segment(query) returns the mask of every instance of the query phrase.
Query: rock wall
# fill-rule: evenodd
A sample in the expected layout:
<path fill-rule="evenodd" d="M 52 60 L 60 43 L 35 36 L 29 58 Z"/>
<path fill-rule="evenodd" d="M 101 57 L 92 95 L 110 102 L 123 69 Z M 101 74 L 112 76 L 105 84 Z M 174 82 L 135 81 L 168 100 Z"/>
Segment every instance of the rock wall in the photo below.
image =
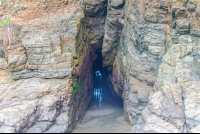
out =
<path fill-rule="evenodd" d="M 91 57 L 95 57 L 95 53 L 98 57 L 97 52 L 101 52 L 102 48 L 102 46 L 105 30 L 104 31 L 106 17 L 107 9 L 107 0 L 101 0 L 97 1 L 91 0 L 84 0 L 85 7 L 85 11 L 86 19 L 85 18 L 86 23 L 87 31 L 84 32 L 87 34 L 88 34 L 88 42 L 91 48 Z"/>
<path fill-rule="evenodd" d="M 47 132 L 71 132 L 76 127 L 77 123 L 80 123 L 91 98 L 92 88 L 92 58 L 90 58 L 90 47 L 87 42 L 88 35 L 83 34 L 86 30 L 85 21 L 85 15 L 82 1 L 68 1 L 68 3 L 54 12 L 46 12 L 46 8 L 44 9 L 36 8 L 32 10 L 39 9 L 42 13 L 46 13 L 45 17 L 35 14 L 29 13 L 29 10 L 25 10 L 23 16 L 8 16 L 12 24 L 8 24 L 3 32 L 4 37 L 3 42 L 0 46 L 0 78 L 1 76 L 0 85 L 0 132 L 24 132 L 31 133 L 36 132 L 40 133 Z M 52 3 L 45 2 L 47 7 L 51 7 Z M 29 20 L 25 19 L 27 14 L 29 14 Z M 74 84 L 78 80 L 78 85 Z M 32 3 L 34 8 L 35 4 L 36 3 Z M 80 55 L 76 54 L 80 51 Z"/>
<path fill-rule="evenodd" d="M 121 0 L 108 0 L 107 13 L 106 19 L 105 32 L 102 46 L 102 50 L 103 62 L 105 68 L 109 71 L 111 71 L 114 60 L 117 54 L 118 48 L 119 43 L 120 35 L 122 31 L 124 20 L 124 7 L 125 1 Z"/>
<path fill-rule="evenodd" d="M 124 99 L 124 112 L 125 118 L 130 124 L 134 125 L 133 132 L 199 132 L 198 105 L 199 67 L 198 57 L 199 32 L 199 1 L 191 0 L 189 2 L 181 1 L 177 1 L 159 0 L 155 1 L 143 0 L 131 0 L 125 2 L 125 16 L 124 25 L 119 43 L 118 53 L 114 60 L 112 73 L 110 76 L 115 92 Z"/>
<path fill-rule="evenodd" d="M 80 14 L 75 13 L 75 9 L 70 13 L 72 14 L 67 14 L 60 16 L 56 18 L 50 17 L 40 20 L 36 20 L 30 24 L 28 28 L 27 27 L 19 29 L 19 33 L 16 29 L 20 41 L 13 42 L 13 45 L 4 44 L 7 45 L 7 51 L 8 51 L 6 56 L 8 60 L 8 64 L 12 71 L 12 75 L 14 79 L 20 79 L 33 77 L 48 78 L 61 78 L 70 77 L 70 72 L 72 71 L 71 62 L 72 54 L 74 50 L 75 40 L 74 42 L 77 31 L 77 21 L 74 19 L 80 18 Z M 10 34 L 5 37 L 11 36 Z M 44 30 L 45 27 L 48 30 Z"/>
<path fill-rule="evenodd" d="M 194 1 L 190 0 L 185 7 L 181 6 L 177 3 L 171 2 L 171 9 L 172 17 L 170 23 L 170 32 L 169 43 L 165 54 L 162 59 L 162 63 L 159 67 L 158 74 L 156 82 L 154 86 L 154 90 L 153 94 L 149 97 L 149 101 L 148 105 L 143 112 L 136 126 L 134 127 L 133 132 L 147 132 L 151 131 L 158 132 L 192 132 L 194 133 L 199 132 L 199 121 L 198 117 L 199 115 L 198 104 L 199 76 L 199 49 L 199 18 L 198 14 L 199 6 L 198 1 Z"/>
<path fill-rule="evenodd" d="M 108 70 L 109 81 L 112 85 L 113 89 L 117 95 L 123 98 L 124 106 L 124 116 L 126 121 L 133 126 L 133 132 L 199 132 L 200 128 L 198 103 L 199 83 L 200 74 L 199 69 L 200 12 L 200 3 L 196 0 L 185 1 L 181 0 L 174 1 L 164 0 L 101 0 L 97 1 L 89 0 L 64 0 L 60 1 L 41 1 L 30 7 L 31 0 L 28 4 L 23 3 L 23 10 L 20 12 L 15 5 L 12 15 L 8 15 L 11 21 L 0 35 L 4 40 L 0 39 L 0 132 L 71 132 L 82 119 L 85 111 L 91 99 L 93 82 L 92 67 L 100 52 L 102 54 L 104 67 Z M 0 3 L 4 10 L 11 11 L 5 3 Z M 17 12 L 22 13 L 16 17 Z"/>
<path fill-rule="evenodd" d="M 124 12 L 125 12 L 124 26 L 122 32 L 119 43 L 117 55 L 114 60 L 112 72 L 110 76 L 115 92 L 124 99 L 124 112 L 125 118 L 130 124 L 135 125 L 132 132 L 199 132 L 198 109 L 198 100 L 199 66 L 198 59 L 199 29 L 199 1 L 191 0 L 189 2 L 181 1 L 175 1 L 161 0 L 154 1 L 144 0 L 131 0 L 125 2 Z"/>
<path fill-rule="evenodd" d="M 151 7 L 147 2 L 143 1 L 132 0 L 128 2 L 127 0 L 124 8 L 125 12 L 124 29 L 123 27 L 122 33 L 119 44 L 119 50 L 114 62 L 113 66 L 113 70 L 111 78 L 112 79 L 115 91 L 123 98 L 124 102 L 124 109 L 125 119 L 133 125 L 137 122 L 140 114 L 147 104 L 147 100 L 150 92 L 153 88 L 151 87 L 154 85 L 158 71 L 158 68 L 162 61 L 161 60 L 165 52 L 165 47 L 167 43 L 166 39 L 168 34 L 168 31 L 166 23 L 167 19 L 167 15 L 162 18 L 164 21 L 160 22 L 152 20 L 150 20 L 154 18 L 152 16 L 155 16 L 155 19 L 160 20 L 159 16 L 156 16 L 157 14 L 149 16 Z M 167 3 L 163 3 L 166 5 L 161 5 L 161 7 L 155 10 L 158 12 L 165 12 L 167 13 L 167 9 L 163 9 L 162 6 L 166 6 Z"/>

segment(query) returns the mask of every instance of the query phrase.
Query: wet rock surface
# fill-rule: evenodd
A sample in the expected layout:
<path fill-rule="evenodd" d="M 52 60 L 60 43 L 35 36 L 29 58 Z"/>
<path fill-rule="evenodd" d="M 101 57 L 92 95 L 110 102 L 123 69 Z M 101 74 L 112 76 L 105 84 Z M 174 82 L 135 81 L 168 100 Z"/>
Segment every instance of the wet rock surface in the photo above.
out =
<path fill-rule="evenodd" d="M 111 91 L 109 88 L 104 73 L 101 80 L 96 82 L 95 81 L 94 88 L 93 99 L 92 99 L 88 108 L 81 123 L 77 126 L 78 127 L 71 132 L 74 133 L 130 133 L 132 128 L 132 126 L 127 123 L 124 119 L 123 114 L 123 102 L 121 98 L 113 98 Z M 100 82 L 100 86 L 98 86 L 98 82 Z"/>
<path fill-rule="evenodd" d="M 109 103 L 102 105 L 103 108 L 98 108 L 98 102 L 96 103 L 90 104 L 89 108 L 86 112 L 82 122 L 78 126 L 78 128 L 71 132 L 74 133 L 130 133 L 132 128 L 132 126 L 131 126 L 124 120 L 122 107 L 123 107 L 122 103 L 121 102 L 121 106 L 117 106 L 116 103 L 118 101 L 110 101 L 110 105 Z"/>

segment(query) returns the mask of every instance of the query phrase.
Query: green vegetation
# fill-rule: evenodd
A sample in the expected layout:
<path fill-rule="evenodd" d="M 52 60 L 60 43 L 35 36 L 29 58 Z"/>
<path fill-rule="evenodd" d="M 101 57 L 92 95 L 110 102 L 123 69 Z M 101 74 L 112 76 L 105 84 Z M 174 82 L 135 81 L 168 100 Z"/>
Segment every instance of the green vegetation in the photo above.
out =
<path fill-rule="evenodd" d="M 7 1 L 8 0 L 2 0 L 3 3 Z"/>
<path fill-rule="evenodd" d="M 76 52 L 75 52 L 73 57 L 75 66 L 78 66 L 78 61 Z"/>
<path fill-rule="evenodd" d="M 82 82 L 77 82 L 77 80 L 75 79 L 72 85 L 73 89 L 73 95 L 75 95 L 78 90 L 82 90 L 83 89 L 83 85 Z"/>
<path fill-rule="evenodd" d="M 7 25 L 9 23 L 9 19 L 7 18 L 3 19 L 0 23 L 0 27 L 2 25 Z"/>
<path fill-rule="evenodd" d="M 174 2 L 179 1 L 182 6 L 184 4 L 183 1 L 184 0 L 173 0 Z M 186 3 L 188 0 L 185 0 Z"/>
<path fill-rule="evenodd" d="M 78 59 L 74 60 L 75 67 L 76 66 L 78 66 Z"/>
<path fill-rule="evenodd" d="M 73 58 L 76 59 L 77 59 L 77 55 L 75 51 Z"/>

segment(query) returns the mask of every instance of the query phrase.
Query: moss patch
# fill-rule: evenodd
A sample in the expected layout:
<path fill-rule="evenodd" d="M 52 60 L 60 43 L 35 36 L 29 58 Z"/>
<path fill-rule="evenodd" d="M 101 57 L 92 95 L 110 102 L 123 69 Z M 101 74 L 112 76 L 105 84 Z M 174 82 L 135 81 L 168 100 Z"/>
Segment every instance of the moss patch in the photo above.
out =
<path fill-rule="evenodd" d="M 78 59 L 75 59 L 74 62 L 75 66 L 78 66 Z"/>
<path fill-rule="evenodd" d="M 79 91 L 83 90 L 83 83 L 82 82 L 78 82 L 75 78 L 73 81 L 74 81 L 72 85 L 71 85 L 73 88 L 73 93 L 72 94 L 74 95 Z"/>

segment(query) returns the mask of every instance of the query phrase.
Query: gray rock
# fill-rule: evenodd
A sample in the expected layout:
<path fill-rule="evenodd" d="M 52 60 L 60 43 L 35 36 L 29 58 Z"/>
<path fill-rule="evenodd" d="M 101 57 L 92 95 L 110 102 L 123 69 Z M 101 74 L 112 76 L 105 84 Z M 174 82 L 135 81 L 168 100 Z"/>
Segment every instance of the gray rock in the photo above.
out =
<path fill-rule="evenodd" d="M 15 133 L 16 132 L 14 127 L 1 126 L 0 129 L 0 133 Z"/>
<path fill-rule="evenodd" d="M 138 102 L 140 102 L 145 103 L 143 102 L 147 103 L 148 98 L 150 90 L 151 89 L 145 88 L 140 89 L 142 90 L 138 90 Z"/>
<path fill-rule="evenodd" d="M 82 9 L 78 12 L 72 12 L 58 16 L 57 20 L 52 16 L 46 18 L 30 24 L 30 27 L 38 29 L 34 31 L 23 27 L 19 33 L 21 43 L 8 46 L 8 64 L 11 69 L 13 78 L 16 80 L 18 79 L 34 77 L 47 78 L 63 78 L 71 76 L 72 66 L 72 51 L 74 54 L 74 48 L 75 42 L 69 41 L 76 37 L 77 33 L 77 28 L 78 22 L 81 18 Z M 46 25 L 41 25 L 37 26 L 38 23 L 44 24 Z M 43 29 L 48 27 L 48 30 L 44 31 Z M 10 27 L 14 29 L 16 27 Z M 70 48 L 71 52 L 68 52 Z M 76 18 L 77 21 L 73 19 Z"/>
<path fill-rule="evenodd" d="M 145 21 L 150 22 L 157 23 L 158 21 L 158 10 L 156 9 L 150 10 L 150 9 L 146 11 L 145 14 Z"/>
<path fill-rule="evenodd" d="M 3 43 L 4 42 L 0 41 L 0 57 L 4 58 L 5 56 L 5 54 L 3 48 Z"/>
<path fill-rule="evenodd" d="M 52 122 L 37 122 L 37 123 L 33 125 L 33 126 L 28 129 L 26 133 L 43 133 L 45 131 L 51 126 Z"/>
<path fill-rule="evenodd" d="M 190 28 L 189 30 L 190 22 L 186 19 L 177 19 L 176 26 L 176 28 L 180 35 L 181 34 L 189 34 L 189 32 Z"/>
<path fill-rule="evenodd" d="M 45 133 L 66 133 L 68 130 L 66 126 L 67 125 L 53 125 L 51 128 L 44 132 Z"/>
<path fill-rule="evenodd" d="M 187 10 L 190 12 L 195 12 L 196 8 L 196 2 L 189 1 L 191 2 L 188 2 L 187 6 Z"/>
<path fill-rule="evenodd" d="M 119 45 L 119 41 L 120 35 L 122 31 L 123 26 L 119 21 L 120 18 L 122 22 L 124 19 L 124 11 L 122 8 L 123 3 L 124 4 L 123 0 L 109 0 L 108 4 L 106 20 L 105 31 L 102 48 L 102 52 L 103 60 L 104 68 L 105 66 L 108 70 L 112 70 L 112 66 L 115 58 L 116 57 L 118 48 L 116 47 Z M 121 8 L 119 8 L 120 6 Z"/>
<path fill-rule="evenodd" d="M 118 8 L 124 4 L 124 1 L 122 0 L 111 0 L 110 3 L 111 6 L 115 8 Z"/>
<path fill-rule="evenodd" d="M 56 122 L 54 122 L 58 125 L 67 125 L 69 121 L 67 113 L 62 113 L 56 118 Z"/>

